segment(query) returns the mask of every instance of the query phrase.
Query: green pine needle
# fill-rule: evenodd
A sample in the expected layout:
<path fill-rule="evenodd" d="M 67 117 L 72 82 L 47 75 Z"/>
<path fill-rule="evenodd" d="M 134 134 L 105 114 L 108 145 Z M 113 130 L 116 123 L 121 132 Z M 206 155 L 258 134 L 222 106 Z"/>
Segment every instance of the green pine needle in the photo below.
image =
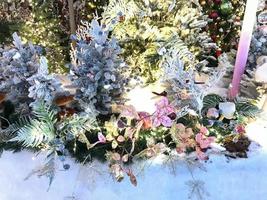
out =
<path fill-rule="evenodd" d="M 203 109 L 201 110 L 206 111 L 210 108 L 213 108 L 217 106 L 218 106 L 219 103 L 223 101 L 222 97 L 218 96 L 220 95 L 212 94 L 208 94 L 210 95 L 205 96 L 203 100 Z"/>
<path fill-rule="evenodd" d="M 260 109 L 255 105 L 250 102 L 246 101 L 242 102 L 238 102 L 236 105 L 237 112 L 241 115 L 246 116 L 244 117 L 249 117 L 254 118 L 260 113 Z"/>

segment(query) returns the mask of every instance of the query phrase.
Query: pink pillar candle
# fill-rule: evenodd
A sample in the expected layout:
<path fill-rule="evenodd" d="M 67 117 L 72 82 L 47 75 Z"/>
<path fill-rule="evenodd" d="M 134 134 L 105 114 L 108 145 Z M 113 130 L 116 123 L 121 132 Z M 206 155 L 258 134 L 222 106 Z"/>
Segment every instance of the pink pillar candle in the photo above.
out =
<path fill-rule="evenodd" d="M 247 0 L 247 1 L 244 18 L 238 48 L 235 65 L 233 77 L 229 93 L 231 99 L 233 99 L 237 96 L 239 92 L 241 79 L 244 72 L 247 61 L 249 49 L 251 41 L 254 25 L 254 24 L 256 20 L 256 15 L 258 4 L 258 0 Z"/>

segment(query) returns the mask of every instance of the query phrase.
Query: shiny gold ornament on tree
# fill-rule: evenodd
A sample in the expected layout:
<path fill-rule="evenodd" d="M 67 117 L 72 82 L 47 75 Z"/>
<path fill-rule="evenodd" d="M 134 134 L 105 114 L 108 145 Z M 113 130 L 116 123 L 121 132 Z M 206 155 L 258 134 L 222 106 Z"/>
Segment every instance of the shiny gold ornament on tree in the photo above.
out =
<path fill-rule="evenodd" d="M 206 5 L 206 0 L 201 0 L 200 3 L 203 7 L 204 6 Z"/>

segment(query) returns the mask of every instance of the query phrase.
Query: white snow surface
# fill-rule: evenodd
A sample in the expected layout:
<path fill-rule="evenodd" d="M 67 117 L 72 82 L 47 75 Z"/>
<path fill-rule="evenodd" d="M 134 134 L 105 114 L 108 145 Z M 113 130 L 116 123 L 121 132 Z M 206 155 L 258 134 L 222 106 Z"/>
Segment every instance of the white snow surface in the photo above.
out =
<path fill-rule="evenodd" d="M 44 161 L 44 155 L 36 156 L 30 152 L 24 151 L 19 153 L 4 152 L 0 159 L 0 200 L 108 200 L 175 200 L 173 199 L 186 200 L 190 197 L 192 186 L 191 188 L 186 184 L 188 181 L 193 180 L 187 165 L 182 162 L 175 163 L 175 174 L 170 172 L 170 168 L 160 164 L 160 159 L 156 160 L 141 173 L 137 174 L 137 187 L 131 186 L 127 176 L 121 183 L 117 183 L 107 172 L 107 164 L 100 163 L 96 161 L 91 165 L 82 166 L 70 158 L 65 162 L 71 165 L 70 169 L 66 171 L 62 170 L 62 165 L 59 163 L 56 175 L 49 191 L 47 191 L 48 185 L 48 180 L 45 176 L 40 178 L 33 176 L 27 180 L 23 180 L 30 172 Z M 258 143 L 263 146 L 259 149 L 255 143 L 251 146 L 251 150 L 247 159 L 228 159 L 222 155 L 211 155 L 209 161 L 203 164 L 206 170 L 195 168 L 193 171 L 194 180 L 204 181 L 201 184 L 205 190 L 206 195 L 201 199 L 206 200 L 267 200 L 267 132 L 266 121 L 258 121 L 248 127 L 249 135 Z M 191 199 L 197 199 L 194 195 Z"/>

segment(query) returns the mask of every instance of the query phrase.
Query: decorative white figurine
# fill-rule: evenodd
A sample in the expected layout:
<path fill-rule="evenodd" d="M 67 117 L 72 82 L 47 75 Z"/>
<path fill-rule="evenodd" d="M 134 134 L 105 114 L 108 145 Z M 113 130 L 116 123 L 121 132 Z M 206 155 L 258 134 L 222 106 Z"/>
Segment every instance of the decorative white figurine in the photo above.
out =
<path fill-rule="evenodd" d="M 236 106 L 235 103 L 231 102 L 223 102 L 225 103 L 220 103 L 219 106 L 220 111 L 224 118 L 225 117 L 227 119 L 232 119 L 234 116 L 236 110 Z"/>

